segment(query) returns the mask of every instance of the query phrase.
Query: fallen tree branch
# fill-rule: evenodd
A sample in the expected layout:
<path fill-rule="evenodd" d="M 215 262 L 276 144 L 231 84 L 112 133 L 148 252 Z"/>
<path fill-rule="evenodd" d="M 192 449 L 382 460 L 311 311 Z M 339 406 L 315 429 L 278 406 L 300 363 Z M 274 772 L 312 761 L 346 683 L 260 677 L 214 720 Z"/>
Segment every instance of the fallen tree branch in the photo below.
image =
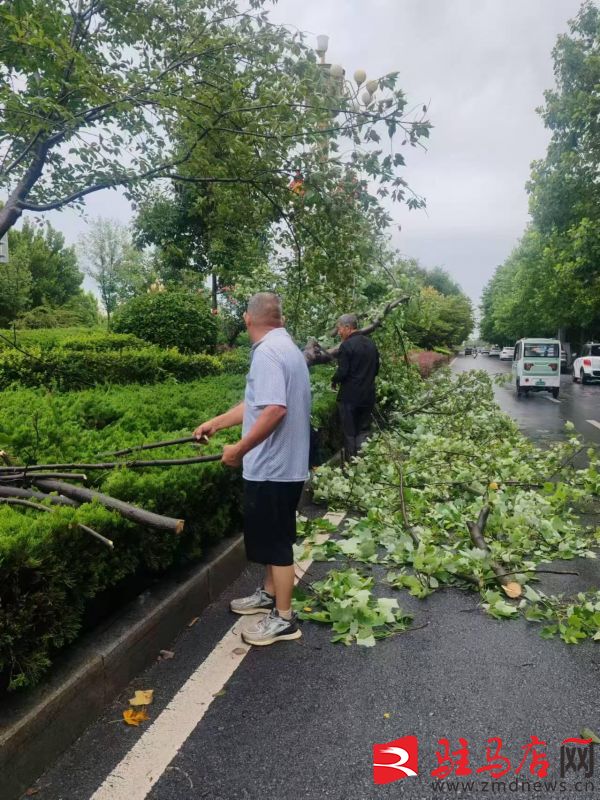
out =
<path fill-rule="evenodd" d="M 13 505 L 29 508 L 34 510 L 52 513 L 52 510 L 46 506 L 31 501 L 18 498 L 8 498 L 4 497 L 0 499 L 0 504 Z M 114 549 L 114 545 L 113 541 L 105 537 L 90 527 L 81 523 L 77 523 L 77 527 L 100 541 L 111 549 Z"/>
<path fill-rule="evenodd" d="M 0 497 L 0 504 L 7 505 L 12 505 L 34 509 L 39 511 L 50 512 L 53 510 L 48 507 L 32 501 L 14 497 Z"/>
<path fill-rule="evenodd" d="M 485 505 L 481 510 L 478 519 L 476 523 L 469 522 L 466 523 L 471 539 L 476 547 L 482 550 L 490 557 L 490 566 L 496 577 L 497 581 L 508 596 L 513 598 L 521 595 L 522 591 L 521 585 L 515 581 L 511 581 L 505 571 L 498 563 L 493 560 L 491 551 L 483 535 L 485 528 L 491 509 L 489 505 Z"/>
<path fill-rule="evenodd" d="M 31 480 L 37 486 L 48 491 L 56 491 L 82 503 L 97 501 L 106 508 L 118 512 L 123 517 L 140 525 L 169 531 L 178 534 L 182 533 L 184 526 L 184 520 L 172 518 L 150 512 L 96 491 L 80 487 L 73 486 L 67 483 L 44 478 L 40 476 Z"/>
<path fill-rule="evenodd" d="M 28 499 L 49 501 L 52 505 L 57 505 L 74 507 L 78 507 L 78 503 L 69 498 L 61 496 L 46 494 L 41 492 L 14 486 L 4 486 L 0 485 L 0 497 L 11 498 L 9 497 Z"/>
<path fill-rule="evenodd" d="M 86 525 L 78 523 L 78 527 L 82 530 L 100 541 L 104 544 L 111 549 L 114 549 L 114 545 L 113 541 L 105 537 L 93 529 Z"/>
<path fill-rule="evenodd" d="M 172 440 L 135 446 L 111 452 L 105 452 L 98 454 L 101 456 L 116 456 L 114 457 L 125 455 L 135 452 L 189 443 L 202 444 L 208 443 L 208 437 L 204 436 L 199 440 L 194 436 L 188 436 Z"/>
<path fill-rule="evenodd" d="M 309 367 L 319 364 L 332 363 L 338 355 L 340 344 L 325 350 L 316 339 L 312 339 L 307 344 L 303 351 L 307 363 Z M 363 328 L 359 329 L 356 333 L 364 335 L 369 335 L 382 326 L 385 318 L 397 307 L 410 301 L 410 296 L 404 295 L 394 300 L 389 302 L 385 307 L 380 317 L 376 318 L 373 322 Z"/>
<path fill-rule="evenodd" d="M 222 453 L 204 456 L 176 459 L 160 459 L 149 461 L 129 461 L 105 462 L 82 464 L 52 464 L 46 465 L 40 464 L 30 465 L 25 468 L 23 467 L 0 468 L 0 481 L 3 475 L 12 475 L 18 472 L 22 473 L 25 469 L 30 478 L 32 473 L 39 473 L 47 469 L 78 470 L 108 470 L 123 467 L 131 469 L 161 466 L 174 466 L 221 461 Z M 39 475 L 35 477 L 43 477 Z"/>
<path fill-rule="evenodd" d="M 14 482 L 27 482 L 28 477 L 27 470 L 29 468 L 25 468 L 22 472 L 6 474 L 0 474 L 0 484 L 4 484 Z M 48 473 L 44 473 L 44 477 L 55 479 L 66 479 L 85 482 L 87 479 L 87 475 L 83 474 L 73 473 L 50 472 Z"/>

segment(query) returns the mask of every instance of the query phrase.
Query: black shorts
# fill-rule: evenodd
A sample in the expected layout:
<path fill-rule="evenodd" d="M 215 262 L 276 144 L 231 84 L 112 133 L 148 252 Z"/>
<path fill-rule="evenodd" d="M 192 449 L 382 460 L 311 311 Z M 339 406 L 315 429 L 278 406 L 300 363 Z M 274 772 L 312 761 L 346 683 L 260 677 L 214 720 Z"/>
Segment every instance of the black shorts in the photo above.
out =
<path fill-rule="evenodd" d="M 267 565 L 288 566 L 293 564 L 293 545 L 296 539 L 296 510 L 304 485 L 304 481 L 296 482 L 254 481 L 244 480 L 244 538 L 247 557 L 249 561 Z"/>

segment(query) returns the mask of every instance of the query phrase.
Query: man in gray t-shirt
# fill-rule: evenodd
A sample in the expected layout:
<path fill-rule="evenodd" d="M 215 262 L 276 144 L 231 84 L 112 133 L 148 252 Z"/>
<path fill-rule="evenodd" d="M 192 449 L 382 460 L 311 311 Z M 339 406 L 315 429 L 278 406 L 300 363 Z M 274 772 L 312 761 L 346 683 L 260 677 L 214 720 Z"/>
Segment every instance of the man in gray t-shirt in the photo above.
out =
<path fill-rule="evenodd" d="M 279 296 L 269 293 L 260 293 L 251 298 L 244 318 L 252 344 L 250 368 L 247 379 L 244 401 L 227 412 L 199 426 L 195 432 L 196 438 L 209 437 L 220 430 L 242 424 L 242 438 L 235 444 L 225 446 L 221 463 L 233 468 L 243 465 L 244 493 L 244 538 L 248 560 L 266 565 L 265 583 L 250 596 L 233 600 L 229 606 L 237 614 L 263 614 L 259 622 L 241 634 L 247 643 L 262 645 L 301 637 L 296 618 L 290 607 L 294 581 L 293 543 L 296 537 L 296 509 L 308 471 L 310 432 L 311 393 L 308 370 L 304 356 L 284 328 Z"/>

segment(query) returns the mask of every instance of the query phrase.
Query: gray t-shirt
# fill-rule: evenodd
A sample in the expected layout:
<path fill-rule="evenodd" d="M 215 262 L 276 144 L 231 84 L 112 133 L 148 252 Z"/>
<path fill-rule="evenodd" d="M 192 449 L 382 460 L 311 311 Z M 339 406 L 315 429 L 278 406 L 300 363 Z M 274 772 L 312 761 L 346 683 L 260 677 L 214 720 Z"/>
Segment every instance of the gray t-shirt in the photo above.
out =
<path fill-rule="evenodd" d="M 291 482 L 307 480 L 308 472 L 310 433 L 311 391 L 308 369 L 304 356 L 284 328 L 274 328 L 252 347 L 250 369 L 247 377 L 242 435 L 246 434 L 252 427 L 264 408 L 269 405 L 286 406 L 287 414 L 271 435 L 245 455 L 243 461 L 243 476 L 246 480 Z"/>

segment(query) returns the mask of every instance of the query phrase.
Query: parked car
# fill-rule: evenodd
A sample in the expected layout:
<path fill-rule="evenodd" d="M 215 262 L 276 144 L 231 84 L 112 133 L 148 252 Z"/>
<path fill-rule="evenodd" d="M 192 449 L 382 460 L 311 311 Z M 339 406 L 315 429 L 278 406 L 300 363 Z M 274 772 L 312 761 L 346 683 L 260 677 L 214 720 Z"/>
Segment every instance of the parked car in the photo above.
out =
<path fill-rule="evenodd" d="M 499 357 L 501 361 L 504 360 L 510 361 L 513 360 L 515 348 L 513 347 L 504 347 L 500 353 Z"/>
<path fill-rule="evenodd" d="M 568 365 L 567 356 L 565 351 L 561 346 L 560 357 L 560 369 L 561 373 L 565 374 L 569 372 Z"/>
<path fill-rule="evenodd" d="M 588 343 L 584 345 L 581 353 L 577 355 L 573 362 L 572 374 L 574 383 L 579 380 L 583 385 L 594 380 L 600 380 L 600 343 Z"/>
<path fill-rule="evenodd" d="M 482 348 L 481 353 L 481 354 L 485 356 L 489 356 L 490 354 L 490 349 L 488 348 Z"/>
<path fill-rule="evenodd" d="M 496 346 L 492 346 L 490 349 L 489 354 L 490 357 L 499 357 L 501 353 L 501 348 L 500 348 Z"/>
<path fill-rule="evenodd" d="M 464 355 L 466 356 L 468 355 L 472 355 L 473 349 L 470 347 L 465 347 L 464 351 Z"/>
<path fill-rule="evenodd" d="M 518 396 L 527 395 L 531 392 L 549 391 L 555 399 L 559 397 L 560 383 L 560 341 L 551 339 L 537 339 L 526 338 L 518 341 L 514 349 L 514 357 L 512 367 L 512 371 Z"/>

